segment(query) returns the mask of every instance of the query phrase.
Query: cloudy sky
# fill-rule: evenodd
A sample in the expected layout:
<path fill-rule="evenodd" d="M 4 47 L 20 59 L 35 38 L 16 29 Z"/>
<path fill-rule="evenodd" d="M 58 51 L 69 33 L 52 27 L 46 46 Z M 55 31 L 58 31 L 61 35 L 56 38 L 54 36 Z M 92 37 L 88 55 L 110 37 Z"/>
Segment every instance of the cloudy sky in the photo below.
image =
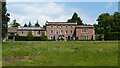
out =
<path fill-rule="evenodd" d="M 45 24 L 46 21 L 55 21 L 59 22 L 58 21 L 62 22 L 66 21 L 70 18 L 71 18 L 74 12 L 76 12 L 80 17 L 83 21 L 83 23 L 88 24 L 92 24 L 97 23 L 96 19 L 100 14 L 108 12 L 106 13 L 108 13 L 112 14 L 117 11 L 118 11 L 118 3 L 116 2 L 7 2 L 7 4 L 8 14 L 9 12 L 11 16 L 9 17 L 11 18 L 10 22 L 12 22 L 15 18 L 22 26 L 26 23 L 27 23 L 27 25 L 30 20 L 33 25 L 38 19 L 39 23 L 41 26 Z"/>

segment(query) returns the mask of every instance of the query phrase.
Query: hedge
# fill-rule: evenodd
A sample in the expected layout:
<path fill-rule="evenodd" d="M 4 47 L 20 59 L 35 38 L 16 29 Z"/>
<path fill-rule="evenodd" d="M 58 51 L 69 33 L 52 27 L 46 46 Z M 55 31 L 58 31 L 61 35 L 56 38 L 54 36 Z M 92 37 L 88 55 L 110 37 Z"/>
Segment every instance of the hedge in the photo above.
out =
<path fill-rule="evenodd" d="M 47 36 L 44 36 L 34 37 L 30 40 L 29 37 L 25 36 L 16 36 L 15 39 L 15 41 L 43 41 L 47 41 Z"/>
<path fill-rule="evenodd" d="M 109 32 L 105 34 L 104 37 L 105 40 L 120 40 L 120 32 Z"/>

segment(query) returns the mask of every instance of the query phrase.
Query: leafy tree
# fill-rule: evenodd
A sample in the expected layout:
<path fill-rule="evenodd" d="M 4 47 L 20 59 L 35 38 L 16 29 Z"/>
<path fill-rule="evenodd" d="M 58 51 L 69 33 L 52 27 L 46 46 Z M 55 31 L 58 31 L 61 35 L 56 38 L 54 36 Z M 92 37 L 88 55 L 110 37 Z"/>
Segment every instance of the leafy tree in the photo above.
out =
<path fill-rule="evenodd" d="M 113 16 L 114 23 L 112 24 L 111 25 L 113 29 L 111 30 L 114 32 L 120 32 L 120 13 L 119 12 L 115 12 L 112 16 Z M 113 25 L 114 25 L 114 26 L 113 27 Z"/>
<path fill-rule="evenodd" d="M 32 27 L 32 25 L 30 21 L 29 22 L 28 27 Z"/>
<path fill-rule="evenodd" d="M 7 14 L 6 2 L 2 2 L 1 5 L 2 3 L 2 11 L 1 9 L 2 13 L 2 38 L 6 38 L 5 37 L 7 33 L 8 23 L 6 22 L 9 22 L 10 18 L 9 19 L 10 14 L 8 12 Z"/>
<path fill-rule="evenodd" d="M 24 27 L 27 27 L 27 24 L 25 22 Z"/>
<path fill-rule="evenodd" d="M 38 24 L 38 19 L 35 24 L 35 27 L 40 27 L 39 22 Z"/>
<path fill-rule="evenodd" d="M 84 25 L 82 22 L 82 21 L 79 16 L 77 19 L 77 24 L 80 25 Z"/>
<path fill-rule="evenodd" d="M 81 18 L 77 16 L 79 15 L 75 12 L 70 20 L 69 18 L 67 22 L 73 23 L 77 23 L 79 25 L 83 25 L 82 20 L 80 19 Z"/>
<path fill-rule="evenodd" d="M 12 27 L 17 27 L 21 25 L 15 21 L 17 20 L 13 20 Z"/>
<path fill-rule="evenodd" d="M 102 35 L 101 36 L 101 37 L 108 34 L 109 33 L 116 32 L 120 32 L 120 13 L 118 12 L 116 12 L 112 15 L 111 15 L 108 13 L 104 13 L 99 16 L 97 20 L 98 22 L 98 24 L 94 24 L 96 34 Z M 112 35 L 113 35 L 113 34 L 112 33 Z"/>

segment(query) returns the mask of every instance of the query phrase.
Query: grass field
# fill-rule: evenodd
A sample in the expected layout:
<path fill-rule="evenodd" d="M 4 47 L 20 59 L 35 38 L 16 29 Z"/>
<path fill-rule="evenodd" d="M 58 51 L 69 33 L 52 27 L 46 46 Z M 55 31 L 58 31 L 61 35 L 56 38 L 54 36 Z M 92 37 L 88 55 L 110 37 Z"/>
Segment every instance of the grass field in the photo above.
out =
<path fill-rule="evenodd" d="M 42 42 L 6 42 L 2 44 L 3 56 L 3 66 L 117 66 L 118 64 L 118 42 L 98 42 L 82 41 L 71 41 L 57 42 L 53 41 L 55 42 L 48 41 L 44 42 L 40 41 Z"/>

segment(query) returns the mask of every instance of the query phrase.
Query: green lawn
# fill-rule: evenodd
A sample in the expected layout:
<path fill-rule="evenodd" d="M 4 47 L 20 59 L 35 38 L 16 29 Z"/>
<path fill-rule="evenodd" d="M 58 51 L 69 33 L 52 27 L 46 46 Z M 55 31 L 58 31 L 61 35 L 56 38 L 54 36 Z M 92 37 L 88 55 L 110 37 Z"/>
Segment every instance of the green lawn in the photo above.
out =
<path fill-rule="evenodd" d="M 82 41 L 69 41 L 55 42 L 48 41 L 44 42 L 40 41 L 42 42 L 6 42 L 2 44 L 3 60 L 3 66 L 117 66 L 118 64 L 118 42 L 98 42 Z"/>

